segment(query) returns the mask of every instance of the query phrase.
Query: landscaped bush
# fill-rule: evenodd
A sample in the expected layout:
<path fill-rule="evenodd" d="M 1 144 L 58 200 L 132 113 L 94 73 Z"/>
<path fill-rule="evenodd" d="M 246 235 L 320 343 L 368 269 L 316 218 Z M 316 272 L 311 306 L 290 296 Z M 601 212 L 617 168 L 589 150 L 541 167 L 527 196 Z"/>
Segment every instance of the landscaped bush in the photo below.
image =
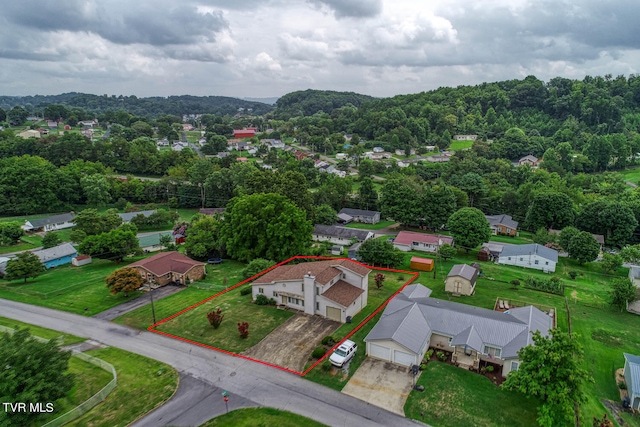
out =
<path fill-rule="evenodd" d="M 572 270 L 568 272 L 568 274 L 571 279 L 571 280 L 575 280 L 578 275 L 578 272 L 573 270 Z"/>
<path fill-rule="evenodd" d="M 618 383 L 618 385 L 619 389 L 624 390 L 628 389 L 627 388 L 626 384 L 625 382 L 622 382 Z"/>
<path fill-rule="evenodd" d="M 258 305 L 268 305 L 269 303 L 269 299 L 263 294 L 258 294 L 255 299 L 255 304 Z"/>
<path fill-rule="evenodd" d="M 557 277 L 552 277 L 547 280 L 536 278 L 530 276 L 526 279 L 525 283 L 527 288 L 549 293 L 560 295 L 564 295 L 564 285 L 562 281 Z"/>
<path fill-rule="evenodd" d="M 437 353 L 436 351 L 436 355 L 439 360 L 443 362 L 447 359 L 447 355 L 443 352 L 442 351 L 438 351 Z"/>
<path fill-rule="evenodd" d="M 218 307 L 217 310 L 212 311 L 207 314 L 207 317 L 211 325 L 212 325 L 214 329 L 218 329 L 224 317 L 224 315 L 220 307 Z"/>
<path fill-rule="evenodd" d="M 426 363 L 422 363 L 420 366 L 420 370 L 425 370 L 427 366 L 427 364 Z"/>
<path fill-rule="evenodd" d="M 490 365 L 486 367 L 486 372 L 490 372 L 489 373 L 494 371 L 494 366 Z"/>
<path fill-rule="evenodd" d="M 325 355 L 327 351 L 324 346 L 319 346 L 315 348 L 312 353 L 312 358 L 317 359 L 319 359 Z"/>
<path fill-rule="evenodd" d="M 273 306 L 277 305 L 277 303 L 275 299 L 271 298 L 268 300 L 268 304 Z"/>
<path fill-rule="evenodd" d="M 424 363 L 428 362 L 431 358 L 433 355 L 434 351 L 433 349 L 429 349 L 425 354 L 424 359 L 423 358 Z"/>
<path fill-rule="evenodd" d="M 247 322 L 238 322 L 238 329 L 241 338 L 246 339 L 249 335 L 249 323 Z"/>
<path fill-rule="evenodd" d="M 242 271 L 242 275 L 244 279 L 249 278 L 275 265 L 274 261 L 258 258 L 251 261 Z"/>
<path fill-rule="evenodd" d="M 240 289 L 240 295 L 245 296 L 243 295 L 248 295 L 252 293 L 252 287 L 250 286 L 246 286 L 248 287 L 242 287 L 244 288 Z"/>
<path fill-rule="evenodd" d="M 323 345 L 331 347 L 337 343 L 338 342 L 334 336 L 328 335 L 323 338 L 321 342 L 322 344 Z"/>

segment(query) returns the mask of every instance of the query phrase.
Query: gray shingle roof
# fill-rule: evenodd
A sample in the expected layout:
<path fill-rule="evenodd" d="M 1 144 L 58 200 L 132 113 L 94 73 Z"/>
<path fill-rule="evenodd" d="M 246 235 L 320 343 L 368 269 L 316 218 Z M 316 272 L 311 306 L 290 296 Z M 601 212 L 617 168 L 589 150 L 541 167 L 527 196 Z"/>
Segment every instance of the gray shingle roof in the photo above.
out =
<path fill-rule="evenodd" d="M 431 291 L 422 285 L 416 284 L 407 287 L 389 302 L 380 320 L 366 337 L 364 341 L 392 340 L 418 354 L 433 333 L 449 336 L 456 345 L 467 345 L 481 352 L 484 350 L 484 344 L 502 348 L 501 359 L 517 358 L 517 352 L 523 347 L 530 343 L 530 332 L 540 330 L 543 335 L 547 335 L 552 326 L 551 318 L 533 306 L 522 307 L 503 313 L 482 308 L 428 297 Z M 427 291 L 419 291 L 420 287 Z M 422 294 L 427 297 L 418 296 Z"/>
<path fill-rule="evenodd" d="M 502 214 L 500 215 L 485 215 L 485 219 L 486 218 L 490 225 L 494 226 L 500 224 L 501 224 L 513 229 L 517 229 L 518 225 L 518 222 L 513 220 L 511 216 L 506 214 Z"/>
<path fill-rule="evenodd" d="M 499 257 L 512 256 L 531 255 L 536 254 L 540 256 L 550 260 L 554 262 L 558 262 L 558 252 L 555 250 L 538 244 L 532 243 L 534 244 L 516 245 L 505 245 Z"/>
<path fill-rule="evenodd" d="M 476 281 L 478 274 L 478 270 L 470 265 L 464 264 L 455 264 L 452 268 L 446 277 L 460 276 L 474 283 Z"/>
<path fill-rule="evenodd" d="M 633 402 L 633 395 L 638 396 L 640 391 L 640 356 L 630 354 L 626 353 L 623 353 L 629 367 L 629 376 L 631 379 L 631 384 L 627 384 L 628 392 L 631 398 Z"/>
<path fill-rule="evenodd" d="M 360 216 L 373 217 L 380 212 L 374 211 L 364 210 L 347 208 L 343 208 L 339 213 L 341 214 L 343 213 L 349 215 L 353 217 L 356 216 Z"/>
<path fill-rule="evenodd" d="M 51 248 L 34 251 L 33 250 L 33 254 L 37 256 L 43 263 L 53 260 L 77 254 L 77 250 L 72 244 L 68 243 L 64 243 L 62 244 Z"/>
<path fill-rule="evenodd" d="M 359 241 L 363 241 L 366 239 L 370 232 L 365 230 L 352 229 L 333 226 L 319 225 L 315 225 L 314 228 L 313 234 L 349 239 L 354 238 L 358 239 Z"/>
<path fill-rule="evenodd" d="M 133 212 L 122 213 L 118 213 L 118 216 L 120 216 L 123 222 L 130 222 L 135 216 L 140 215 L 145 215 L 143 216 L 148 217 L 152 214 L 156 212 L 155 210 L 147 210 L 143 211 Z"/>
<path fill-rule="evenodd" d="M 28 222 L 31 224 L 33 228 L 38 228 L 46 226 L 44 225 L 54 224 L 72 221 L 76 216 L 71 212 L 69 213 L 61 214 L 45 218 L 29 220 Z"/>

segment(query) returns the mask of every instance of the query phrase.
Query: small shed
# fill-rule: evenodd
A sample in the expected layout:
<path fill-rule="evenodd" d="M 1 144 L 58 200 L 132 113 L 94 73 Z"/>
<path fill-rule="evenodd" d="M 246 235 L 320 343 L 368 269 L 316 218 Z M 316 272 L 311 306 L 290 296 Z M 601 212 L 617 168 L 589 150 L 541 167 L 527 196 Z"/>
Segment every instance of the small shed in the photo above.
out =
<path fill-rule="evenodd" d="M 361 242 L 357 243 L 356 243 L 348 248 L 348 257 L 355 260 L 360 261 L 361 259 L 362 258 L 357 255 L 357 252 L 359 249 L 362 243 Z"/>
<path fill-rule="evenodd" d="M 478 254 L 478 260 L 481 261 L 489 261 L 490 257 L 490 252 L 489 248 L 485 247 L 482 247 Z"/>
<path fill-rule="evenodd" d="M 339 245 L 333 245 L 331 250 L 331 254 L 334 255 L 342 255 L 343 253 L 343 247 Z"/>
<path fill-rule="evenodd" d="M 432 271 L 434 266 L 434 261 L 433 259 L 417 257 L 413 256 L 410 261 L 410 268 L 412 269 L 424 271 Z"/>
<path fill-rule="evenodd" d="M 75 266 L 81 266 L 92 263 L 92 257 L 89 255 L 81 255 L 74 257 L 72 260 L 72 265 Z"/>

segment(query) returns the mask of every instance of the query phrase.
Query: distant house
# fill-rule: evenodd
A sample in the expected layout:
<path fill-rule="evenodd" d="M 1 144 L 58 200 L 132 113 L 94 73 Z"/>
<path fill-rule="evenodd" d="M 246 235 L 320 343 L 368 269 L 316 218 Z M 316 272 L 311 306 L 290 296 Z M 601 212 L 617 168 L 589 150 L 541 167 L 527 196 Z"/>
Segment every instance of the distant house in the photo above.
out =
<path fill-rule="evenodd" d="M 192 124 L 185 123 L 187 124 L 182 124 L 183 131 L 192 131 L 194 128 Z"/>
<path fill-rule="evenodd" d="M 81 266 L 89 264 L 92 262 L 92 257 L 89 255 L 78 255 L 72 259 L 72 265 L 75 266 Z"/>
<path fill-rule="evenodd" d="M 132 212 L 122 213 L 118 213 L 118 215 L 122 220 L 123 223 L 130 223 L 132 219 L 138 215 L 143 215 L 144 217 L 148 217 L 152 214 L 158 212 L 155 210 L 146 210 L 142 211 Z"/>
<path fill-rule="evenodd" d="M 376 211 L 362 210 L 358 209 L 344 208 L 340 210 L 339 214 L 351 216 L 352 220 L 351 221 L 355 222 L 371 224 L 377 224 L 380 220 L 380 212 Z"/>
<path fill-rule="evenodd" d="M 431 146 L 426 146 L 424 147 L 427 152 L 431 152 L 435 151 L 436 146 L 430 145 Z"/>
<path fill-rule="evenodd" d="M 189 146 L 188 142 L 184 141 L 174 141 L 171 146 L 171 148 L 173 151 L 177 151 L 179 152 L 186 148 L 189 148 Z"/>
<path fill-rule="evenodd" d="M 406 155 L 406 151 L 401 149 L 396 149 L 395 152 L 395 154 L 399 156 L 403 156 Z M 410 155 L 415 155 L 416 153 L 415 149 L 411 148 L 410 151 Z"/>
<path fill-rule="evenodd" d="M 348 257 L 351 259 L 360 261 L 361 259 L 357 254 L 357 252 L 360 248 L 362 244 L 363 243 L 359 242 L 354 244 L 348 248 Z"/>
<path fill-rule="evenodd" d="M 558 263 L 558 251 L 535 243 L 534 244 L 516 245 L 505 245 L 497 259 L 497 263 L 502 264 L 512 265 L 541 270 L 547 272 L 555 272 L 557 261 Z"/>
<path fill-rule="evenodd" d="M 312 240 L 317 241 L 328 241 L 335 244 L 346 245 L 351 245 L 352 240 L 362 242 L 373 237 L 374 233 L 366 230 L 362 230 L 338 227 L 337 226 L 315 225 L 312 234 Z"/>
<path fill-rule="evenodd" d="M 149 234 L 139 237 L 138 238 L 140 248 L 146 253 L 155 252 L 160 251 L 167 248 L 160 242 L 161 237 L 165 236 L 169 236 L 171 238 L 171 242 L 175 244 L 175 240 L 172 231 L 166 231 L 157 233 Z"/>
<path fill-rule="evenodd" d="M 445 281 L 445 291 L 457 295 L 474 295 L 476 282 L 479 272 L 475 267 L 465 264 L 456 264 L 451 269 Z"/>
<path fill-rule="evenodd" d="M 303 159 L 308 157 L 308 154 L 305 152 L 299 150 L 295 150 L 294 155 L 294 156 L 298 162 L 299 161 Z"/>
<path fill-rule="evenodd" d="M 454 140 L 465 141 L 474 141 L 477 139 L 478 135 L 468 134 L 470 135 L 454 135 L 453 138 Z"/>
<path fill-rule="evenodd" d="M 347 159 L 348 155 L 345 153 L 337 153 L 335 156 L 337 160 L 340 160 Z"/>
<path fill-rule="evenodd" d="M 629 280 L 631 280 L 634 285 L 638 288 L 640 288 L 640 266 L 634 265 L 632 265 L 629 269 L 629 275 L 628 273 Z"/>
<path fill-rule="evenodd" d="M 51 248 L 32 251 L 33 254 L 37 256 L 46 268 L 52 268 L 57 266 L 71 263 L 73 258 L 77 256 L 77 250 L 69 243 L 64 243 L 62 244 Z"/>
<path fill-rule="evenodd" d="M 331 255 L 335 255 L 338 256 L 343 254 L 344 248 L 343 246 L 339 245 L 333 245 L 331 249 Z"/>
<path fill-rule="evenodd" d="M 269 298 L 273 298 L 276 302 L 309 315 L 317 315 L 342 323 L 348 322 L 354 316 L 367 304 L 369 268 L 349 260 L 327 260 L 289 265 L 282 265 L 268 272 L 254 281 L 252 285 L 252 294 L 254 299 L 261 294 Z"/>
<path fill-rule="evenodd" d="M 640 356 L 623 353 L 625 360 L 623 374 L 630 402 L 631 409 L 640 410 Z"/>
<path fill-rule="evenodd" d="M 424 159 L 428 161 L 428 162 L 439 163 L 445 162 L 449 162 L 450 160 L 451 155 L 448 153 L 443 153 L 441 154 L 440 154 L 429 156 Z"/>
<path fill-rule="evenodd" d="M 373 150 L 374 153 L 381 153 L 385 151 L 384 148 L 380 147 L 374 147 Z"/>
<path fill-rule="evenodd" d="M 489 223 L 492 231 L 492 235 L 501 235 L 516 236 L 518 227 L 518 222 L 513 220 L 511 216 L 506 214 L 501 214 L 499 215 L 485 215 L 485 217 Z"/>
<path fill-rule="evenodd" d="M 220 215 L 225 213 L 226 208 L 202 208 L 198 210 L 200 214 L 213 216 L 214 215 Z"/>
<path fill-rule="evenodd" d="M 234 138 L 251 138 L 255 136 L 256 134 L 256 129 L 254 128 L 247 128 L 243 129 L 235 130 L 233 131 L 234 135 Z"/>
<path fill-rule="evenodd" d="M 440 246 L 446 243 L 453 246 L 453 237 L 437 235 L 405 231 L 401 231 L 395 238 L 393 243 L 394 247 L 406 252 L 413 250 L 436 253 Z"/>
<path fill-rule="evenodd" d="M 532 167 L 533 168 L 537 168 L 541 162 L 541 160 L 532 155 L 528 155 L 523 157 L 517 162 L 518 167 L 519 166 L 528 165 Z"/>
<path fill-rule="evenodd" d="M 76 124 L 79 126 L 85 127 L 89 127 L 91 128 L 98 125 L 98 124 L 97 120 L 83 120 L 85 121 L 80 121 Z"/>
<path fill-rule="evenodd" d="M 505 246 L 506 245 L 502 244 L 491 242 L 482 244 L 481 252 L 487 253 L 488 259 L 486 260 L 497 260 Z M 481 259 L 484 260 L 486 259 Z"/>
<path fill-rule="evenodd" d="M 194 260 L 176 251 L 163 252 L 133 263 L 126 266 L 137 269 L 148 284 L 162 286 L 174 282 L 183 285 L 202 279 L 205 275 L 205 264 Z"/>
<path fill-rule="evenodd" d="M 273 148 L 274 149 L 282 149 L 286 146 L 285 145 L 280 139 L 260 139 L 261 143 L 265 144 L 269 149 Z"/>
<path fill-rule="evenodd" d="M 518 355 L 519 350 L 528 345 L 533 345 L 532 334 L 536 330 L 546 337 L 552 327 L 553 322 L 550 316 L 533 306 L 516 307 L 506 313 L 429 297 L 432 290 L 420 284 L 412 284 L 407 286 L 388 303 L 380 319 L 365 338 L 367 356 L 379 359 L 403 366 L 409 367 L 420 363 L 429 348 L 451 352 L 453 363 L 465 369 L 478 369 L 481 361 L 501 367 L 500 371 L 502 378 L 520 367 Z"/>
<path fill-rule="evenodd" d="M 169 147 L 170 143 L 166 138 L 157 141 L 157 146 L 160 147 Z"/>
<path fill-rule="evenodd" d="M 40 138 L 41 136 L 40 132 L 36 130 L 29 129 L 18 133 L 18 136 L 24 139 L 35 138 Z"/>
<path fill-rule="evenodd" d="M 222 152 L 218 152 L 216 156 L 217 158 L 221 159 L 226 157 L 230 155 L 230 153 L 226 151 Z"/>
<path fill-rule="evenodd" d="M 72 212 L 39 219 L 27 220 L 21 228 L 26 231 L 35 232 L 42 231 L 46 232 L 70 228 L 75 226 L 74 219 L 76 215 Z"/>

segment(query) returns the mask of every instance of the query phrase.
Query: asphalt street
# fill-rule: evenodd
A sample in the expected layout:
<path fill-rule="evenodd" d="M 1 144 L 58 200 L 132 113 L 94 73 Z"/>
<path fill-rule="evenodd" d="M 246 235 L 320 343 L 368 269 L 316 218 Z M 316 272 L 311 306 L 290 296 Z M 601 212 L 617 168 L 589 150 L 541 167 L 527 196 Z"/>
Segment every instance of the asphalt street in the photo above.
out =
<path fill-rule="evenodd" d="M 101 343 L 155 359 L 175 367 L 179 372 L 231 393 L 235 397 L 252 401 L 259 405 L 294 412 L 330 426 L 407 426 L 424 425 L 289 373 L 240 358 L 221 353 L 149 332 L 144 332 L 102 320 L 6 300 L 0 298 L 0 315 L 25 322 L 92 339 Z M 203 407 L 201 418 L 206 420 L 219 414 L 215 407 Z M 208 410 L 213 415 L 204 418 Z"/>

